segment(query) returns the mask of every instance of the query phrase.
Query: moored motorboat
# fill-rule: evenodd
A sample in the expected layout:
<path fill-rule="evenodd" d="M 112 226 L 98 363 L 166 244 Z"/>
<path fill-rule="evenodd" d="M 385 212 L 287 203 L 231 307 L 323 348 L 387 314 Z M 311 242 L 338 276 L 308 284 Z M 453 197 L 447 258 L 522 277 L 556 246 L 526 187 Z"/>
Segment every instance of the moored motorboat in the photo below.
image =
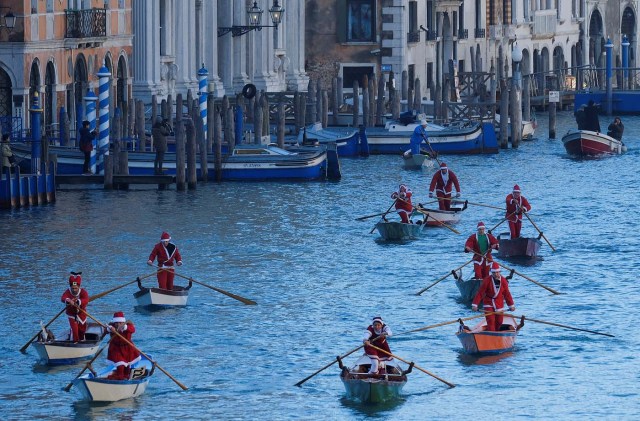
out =
<path fill-rule="evenodd" d="M 417 213 L 424 215 L 426 219 L 426 225 L 431 226 L 441 226 L 444 224 L 455 224 L 460 221 L 463 211 L 467 209 L 468 202 L 454 199 L 451 202 L 450 210 L 443 210 L 432 208 L 427 208 L 420 204 L 419 203 L 414 211 L 414 215 Z"/>
<path fill-rule="evenodd" d="M 607 135 L 599 132 L 587 130 L 581 130 L 571 129 L 562 138 L 563 143 L 566 150 L 570 155 L 581 156 L 593 156 L 619 154 L 626 152 L 626 147 L 623 142 Z"/>
<path fill-rule="evenodd" d="M 190 281 L 187 287 L 178 286 L 174 286 L 172 290 L 150 287 L 152 288 L 143 287 L 139 281 L 138 286 L 140 290 L 135 293 L 134 294 L 139 306 L 162 308 L 167 307 L 182 307 L 186 306 L 188 301 L 189 291 L 192 286 L 192 282 Z"/>
<path fill-rule="evenodd" d="M 537 123 L 535 119 L 530 120 L 522 120 L 521 139 L 524 140 L 532 140 L 534 134 L 537 127 Z M 495 116 L 496 126 L 496 130 L 500 131 L 499 130 L 500 126 L 500 114 L 496 113 Z M 508 122 L 508 137 L 511 138 L 511 120 L 509 117 Z"/>
<path fill-rule="evenodd" d="M 145 392 L 151 377 L 154 373 L 155 365 L 142 354 L 141 359 L 131 366 L 131 371 L 130 378 L 126 380 L 121 380 L 109 379 L 108 377 L 116 367 L 112 366 L 108 367 L 98 373 L 89 372 L 79 377 L 73 381 L 73 385 L 79 392 L 84 400 L 95 402 L 113 402 L 139 396 Z"/>
<path fill-rule="evenodd" d="M 502 233 L 498 235 L 499 242 L 498 257 L 503 258 L 518 258 L 535 259 L 542 244 L 541 239 L 541 234 L 538 238 L 526 237 L 521 237 L 513 239 L 511 238 L 510 233 Z"/>
<path fill-rule="evenodd" d="M 499 354 L 505 352 L 513 350 L 518 332 L 524 325 L 524 317 L 522 317 L 519 324 L 513 316 L 509 315 L 504 315 L 502 325 L 499 331 L 486 331 L 486 320 L 484 319 L 472 328 L 466 327 L 460 319 L 460 328 L 456 334 L 462 345 L 464 352 L 468 354 L 481 355 Z"/>
<path fill-rule="evenodd" d="M 360 131 L 350 128 L 339 127 L 323 128 L 321 123 L 316 123 L 306 127 L 299 133 L 297 140 L 298 144 L 305 145 L 317 143 L 321 145 L 325 145 L 331 143 L 335 143 L 340 157 L 347 157 L 366 156 L 369 154 L 366 135 L 364 135 L 364 128 Z"/>
<path fill-rule="evenodd" d="M 73 364 L 90 359 L 95 355 L 106 332 L 105 328 L 101 324 L 88 322 L 84 341 L 74 342 L 70 337 L 70 332 L 65 333 L 65 339 L 56 339 L 54 335 L 48 330 L 43 330 L 38 337 L 39 340 L 32 342 L 40 358 L 41 364 L 54 365 L 68 365 Z"/>
<path fill-rule="evenodd" d="M 398 398 L 401 394 L 403 388 L 407 382 L 407 376 L 413 367 L 410 365 L 408 370 L 403 370 L 399 364 L 394 360 L 386 361 L 380 361 L 379 374 L 368 374 L 372 362 L 368 356 L 362 355 L 355 363 L 353 367 L 348 368 L 342 364 L 340 358 L 338 358 L 339 364 L 341 371 L 340 377 L 345 387 L 347 398 L 359 401 L 363 403 L 381 403 Z"/>

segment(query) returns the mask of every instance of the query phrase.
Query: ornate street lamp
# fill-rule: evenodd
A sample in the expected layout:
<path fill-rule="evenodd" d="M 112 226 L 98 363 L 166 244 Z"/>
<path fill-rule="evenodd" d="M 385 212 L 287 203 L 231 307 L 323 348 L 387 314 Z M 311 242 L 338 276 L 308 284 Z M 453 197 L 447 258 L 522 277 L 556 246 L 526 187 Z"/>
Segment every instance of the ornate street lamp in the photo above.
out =
<path fill-rule="evenodd" d="M 17 17 L 10 11 L 8 13 L 4 15 L 4 24 L 0 24 L 0 28 L 3 27 L 8 28 L 10 32 L 14 29 Z"/>
<path fill-rule="evenodd" d="M 261 19 L 264 11 L 257 5 L 257 0 L 255 0 L 252 7 L 247 8 L 248 19 L 250 26 L 244 26 L 234 25 L 230 27 L 218 27 L 218 38 L 230 32 L 234 38 L 235 37 L 243 35 L 253 30 L 258 30 L 259 32 L 262 28 L 271 27 L 277 29 L 282 20 L 282 16 L 285 10 L 282 6 L 280 6 L 278 0 L 273 0 L 273 4 L 269 11 L 273 25 L 261 25 Z"/>

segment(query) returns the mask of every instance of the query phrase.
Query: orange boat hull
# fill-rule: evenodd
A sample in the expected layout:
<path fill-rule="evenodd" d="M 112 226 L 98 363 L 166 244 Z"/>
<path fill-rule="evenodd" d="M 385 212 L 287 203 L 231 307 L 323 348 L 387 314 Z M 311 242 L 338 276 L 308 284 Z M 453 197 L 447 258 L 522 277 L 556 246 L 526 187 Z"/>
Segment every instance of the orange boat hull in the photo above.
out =
<path fill-rule="evenodd" d="M 503 324 L 512 326 L 514 330 L 494 331 L 485 331 L 486 323 L 484 320 L 469 330 L 461 328 L 456 334 L 462 345 L 465 353 L 483 355 L 499 354 L 505 352 L 512 351 L 515 345 L 517 334 L 517 323 L 513 317 L 505 316 Z"/>

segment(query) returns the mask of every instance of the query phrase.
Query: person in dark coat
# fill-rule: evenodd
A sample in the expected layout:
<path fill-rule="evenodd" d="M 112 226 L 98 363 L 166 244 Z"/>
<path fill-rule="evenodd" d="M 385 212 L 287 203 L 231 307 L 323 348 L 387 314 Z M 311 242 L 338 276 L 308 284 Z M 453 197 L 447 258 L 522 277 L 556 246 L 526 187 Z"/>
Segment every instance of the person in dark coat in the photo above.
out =
<path fill-rule="evenodd" d="M 622 122 L 621 121 L 620 117 L 615 117 L 614 121 L 608 126 L 608 131 L 607 135 L 616 139 L 620 141 L 621 141 L 624 130 L 624 126 Z"/>
<path fill-rule="evenodd" d="M 89 169 L 91 152 L 93 151 L 93 140 L 95 139 L 97 132 L 89 130 L 90 122 L 86 120 L 82 122 L 82 127 L 79 132 L 80 138 L 79 142 L 79 146 L 80 150 L 84 153 L 83 174 L 91 174 L 90 167 Z"/>
<path fill-rule="evenodd" d="M 171 133 L 167 118 L 163 120 L 158 117 L 152 128 L 153 145 L 156 152 L 154 163 L 154 174 L 162 174 L 163 168 L 163 162 L 165 153 L 167 150 L 167 136 Z"/>
<path fill-rule="evenodd" d="M 588 104 L 584 111 L 585 113 L 585 119 L 586 125 L 585 130 L 595 131 L 599 133 L 601 130 L 599 122 L 598 109 L 597 105 L 595 104 L 593 100 L 589 100 Z"/>

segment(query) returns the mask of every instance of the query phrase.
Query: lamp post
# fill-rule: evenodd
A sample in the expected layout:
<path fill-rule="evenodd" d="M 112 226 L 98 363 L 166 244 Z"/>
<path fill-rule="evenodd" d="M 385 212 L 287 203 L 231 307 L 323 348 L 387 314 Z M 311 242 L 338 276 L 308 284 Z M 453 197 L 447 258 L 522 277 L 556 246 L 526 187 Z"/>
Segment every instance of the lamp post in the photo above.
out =
<path fill-rule="evenodd" d="M 14 29 L 17 17 L 10 11 L 3 16 L 4 20 L 4 24 L 0 24 L 0 28 L 5 27 L 9 29 L 9 31 L 13 30 Z M 6 7 L 1 7 L 4 8 Z"/>
<path fill-rule="evenodd" d="M 217 30 L 218 37 L 231 33 L 234 38 L 245 34 L 251 31 L 256 30 L 260 31 L 262 28 L 271 27 L 277 29 L 282 20 L 282 16 L 284 13 L 285 9 L 280 5 L 278 0 L 273 0 L 272 6 L 269 10 L 269 12 L 273 25 L 261 25 L 261 19 L 264 11 L 259 7 L 256 0 L 255 0 L 252 6 L 247 8 L 247 12 L 248 20 L 250 25 L 246 26 L 234 25 L 230 27 L 218 27 L 218 32 Z"/>

